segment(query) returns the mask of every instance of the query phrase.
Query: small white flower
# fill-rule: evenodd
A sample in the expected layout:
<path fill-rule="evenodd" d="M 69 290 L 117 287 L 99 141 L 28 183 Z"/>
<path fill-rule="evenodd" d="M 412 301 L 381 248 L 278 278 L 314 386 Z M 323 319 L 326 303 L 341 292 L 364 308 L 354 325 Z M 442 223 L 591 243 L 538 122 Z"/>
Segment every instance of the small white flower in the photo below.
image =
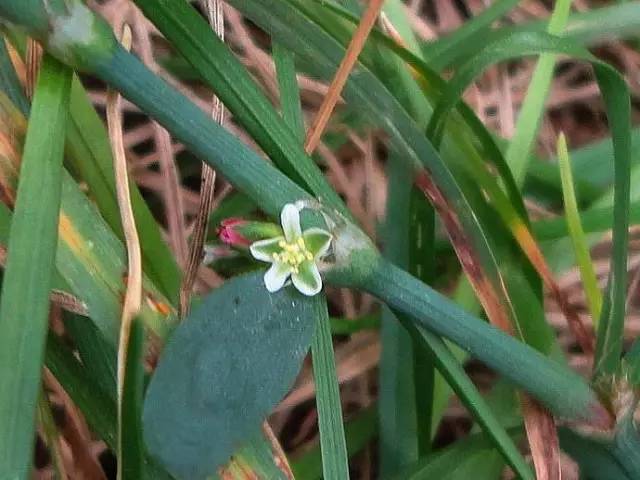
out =
<path fill-rule="evenodd" d="M 319 228 L 311 228 L 301 232 L 299 209 L 293 204 L 286 204 L 283 208 L 281 214 L 281 223 L 284 235 L 269 239 L 254 242 L 250 247 L 251 254 L 258 260 L 272 264 L 264 276 L 265 284 L 269 292 L 275 292 L 282 288 L 290 276 L 294 285 L 303 295 L 312 296 L 320 292 L 322 288 L 322 280 L 316 263 L 330 248 L 332 236 L 329 232 Z"/>

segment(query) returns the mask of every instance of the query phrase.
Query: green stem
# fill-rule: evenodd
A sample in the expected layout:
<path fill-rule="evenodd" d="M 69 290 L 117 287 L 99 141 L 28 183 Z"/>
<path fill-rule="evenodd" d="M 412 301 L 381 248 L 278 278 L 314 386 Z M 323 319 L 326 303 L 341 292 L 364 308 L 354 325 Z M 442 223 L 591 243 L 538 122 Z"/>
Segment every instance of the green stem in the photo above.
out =
<path fill-rule="evenodd" d="M 207 117 L 205 113 L 164 81 L 154 75 L 135 57 L 117 46 L 109 62 L 99 63 L 92 72 L 117 89 L 126 97 L 160 123 L 185 145 L 190 151 L 220 171 L 228 181 L 259 203 L 262 210 L 277 217 L 285 204 L 296 200 L 311 199 L 310 195 L 282 173 L 272 167 L 248 147 L 238 142 L 235 137 Z"/>
<path fill-rule="evenodd" d="M 599 402 L 595 394 L 580 376 L 547 358 L 531 348 L 474 317 L 437 292 L 431 289 L 407 273 L 381 258 L 374 273 L 361 281 L 358 286 L 383 300 L 391 307 L 410 316 L 417 325 L 451 340 L 461 346 L 471 355 L 477 358 L 515 384 L 535 397 L 557 415 L 567 419 L 587 421 L 602 426 L 609 426 L 610 415 Z"/>

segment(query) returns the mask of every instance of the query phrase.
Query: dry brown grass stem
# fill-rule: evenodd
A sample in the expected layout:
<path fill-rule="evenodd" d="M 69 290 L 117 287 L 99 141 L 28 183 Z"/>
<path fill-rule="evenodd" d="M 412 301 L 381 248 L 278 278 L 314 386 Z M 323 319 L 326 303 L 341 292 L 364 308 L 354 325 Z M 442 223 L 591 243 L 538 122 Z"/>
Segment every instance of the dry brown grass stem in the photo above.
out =
<path fill-rule="evenodd" d="M 307 135 L 305 143 L 305 151 L 309 153 L 313 152 L 318 144 L 323 133 L 350 74 L 366 41 L 371 30 L 374 26 L 384 3 L 384 0 L 370 0 L 368 5 L 346 51 L 343 59 L 331 83 L 328 91 Z"/>
<path fill-rule="evenodd" d="M 203 161 L 202 165 L 200 195 L 198 209 L 191 241 L 190 250 L 180 291 L 180 311 L 181 317 L 187 316 L 189 309 L 191 292 L 203 257 L 203 248 L 207 232 L 209 217 L 214 200 L 216 175 L 216 171 Z M 220 0 L 203 0 L 209 22 L 217 35 L 224 41 L 224 2 Z M 224 123 L 225 107 L 217 96 L 213 94 L 212 105 L 212 118 L 221 125 Z"/>
<path fill-rule="evenodd" d="M 132 322 L 141 308 L 142 294 L 142 259 L 139 238 L 131 203 L 127 165 L 123 140 L 121 102 L 121 95 L 113 90 L 108 90 L 107 117 L 109 135 L 114 161 L 114 170 L 116 181 L 116 191 L 127 252 L 128 270 L 125 295 L 123 305 L 117 359 L 118 429 L 118 458 L 122 458 L 122 407 L 128 347 Z M 121 41 L 125 49 L 130 50 L 132 37 L 130 27 L 126 24 L 123 29 Z M 123 478 L 122 462 L 118 462 L 118 479 Z"/>

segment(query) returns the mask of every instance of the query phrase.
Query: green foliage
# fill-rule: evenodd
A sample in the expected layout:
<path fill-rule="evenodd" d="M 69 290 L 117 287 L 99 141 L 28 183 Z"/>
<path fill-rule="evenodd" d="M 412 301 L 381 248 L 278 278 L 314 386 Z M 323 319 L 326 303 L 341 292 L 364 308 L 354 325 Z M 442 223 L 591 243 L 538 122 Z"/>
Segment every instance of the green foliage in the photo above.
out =
<path fill-rule="evenodd" d="M 258 427 L 290 387 L 311 344 L 321 444 L 294 465 L 299 478 L 349 478 L 348 457 L 363 448 L 380 425 L 381 472 L 401 478 L 495 478 L 506 462 L 522 479 L 534 477 L 515 444 L 522 438 L 521 419 L 505 424 L 498 399 L 513 397 L 513 389 L 483 398 L 461 366 L 468 353 L 546 406 L 556 417 L 610 431 L 605 441 L 562 428 L 562 447 L 581 465 L 583 478 L 638 478 L 638 432 L 630 417 L 636 402 L 616 403 L 628 384 L 640 384 L 640 344 L 636 341 L 621 365 L 629 219 L 640 221 L 639 199 L 629 205 L 630 185 L 640 173 L 631 149 L 640 137 L 630 129 L 628 88 L 618 72 L 580 45 L 599 41 L 604 33 L 623 35 L 640 24 L 640 9 L 631 3 L 568 16 L 569 1 L 558 2 L 549 30 L 557 34 L 568 20 L 565 39 L 543 33 L 547 23 L 493 29 L 492 24 L 517 3 L 500 0 L 450 35 L 421 51 L 398 1 L 389 1 L 386 11 L 408 41 L 409 50 L 374 29 L 343 92 L 346 123 L 379 127 L 388 134 L 390 187 L 384 240 L 387 259 L 383 259 L 302 146 L 304 127 L 295 69 L 327 81 L 334 75 L 358 21 L 358 1 L 228 0 L 270 36 L 280 94 L 280 115 L 240 61 L 212 31 L 192 5 L 182 0 L 134 0 L 172 45 L 169 61 L 210 86 L 272 162 L 267 162 L 118 45 L 108 25 L 90 12 L 81 0 L 0 0 L 0 17 L 21 26 L 62 63 L 108 83 L 169 130 L 172 135 L 239 189 L 210 218 L 214 226 L 227 216 L 263 213 L 276 218 L 286 203 L 304 202 L 303 224 L 331 229 L 334 247 L 322 266 L 324 284 L 370 292 L 383 302 L 380 404 L 344 425 L 331 336 L 380 326 L 378 315 L 353 322 L 329 318 L 325 296 L 304 297 L 291 287 L 268 294 L 260 272 L 241 276 L 232 266 L 229 280 L 203 300 L 188 318 L 172 331 L 180 273 L 141 194 L 134 188 L 132 199 L 144 255 L 144 308 L 134 325 L 125 379 L 122 478 L 171 478 L 157 462 L 178 478 L 209 478 L 225 467 L 224 478 L 286 478 L 286 461 Z M 116 451 L 115 349 L 126 265 L 107 135 L 73 71 L 46 55 L 29 121 L 14 213 L 0 203 L 0 242 L 10 244 L 0 303 L 0 377 L 0 472 L 11 478 L 26 478 L 30 468 L 35 407 L 42 364 L 46 365 L 80 409 L 95 434 Z M 532 231 L 561 252 L 565 237 L 580 238 L 582 270 L 589 270 L 586 233 L 613 227 L 612 269 L 597 337 L 595 390 L 564 364 L 553 332 L 544 318 L 541 284 L 530 265 L 518 234 L 530 228 L 520 187 L 526 178 L 525 191 L 550 206 L 566 196 L 568 219 L 534 222 Z M 607 110 L 612 142 L 572 152 L 575 181 L 529 156 L 557 53 L 592 64 Z M 514 142 L 497 141 L 460 97 L 469 83 L 490 64 L 531 55 L 543 55 Z M 424 194 L 412 186 L 417 174 L 428 174 L 436 210 L 481 300 L 489 287 L 516 335 L 509 337 L 425 284 L 435 279 L 436 217 Z M 0 46 L 0 133 L 21 145 L 28 106 L 3 42 Z M 452 390 L 484 432 L 432 453 L 432 439 Z M 75 294 L 88 317 L 64 314 L 65 329 L 74 349 L 50 332 L 43 355 L 50 288 Z M 160 346 L 169 338 L 144 392 L 145 345 Z M 12 190 L 17 176 L 1 151 L 0 174 Z M 480 311 L 465 280 L 458 288 L 473 312 Z M 346 143 L 344 132 L 333 132 L 325 138 L 332 148 Z M 559 158 L 564 173 L 572 171 L 564 149 Z M 24 42 L 22 31 L 9 25 L 13 41 Z M 437 74 L 446 68 L 456 71 L 448 83 Z M 61 167 L 65 137 L 66 164 L 73 177 Z M 588 173 L 595 157 L 598 168 Z"/>
<path fill-rule="evenodd" d="M 264 287 L 261 272 L 233 278 L 207 297 L 175 331 L 164 349 L 162 358 L 151 380 L 145 400 L 143 420 L 146 444 L 150 452 L 173 474 L 179 478 L 197 479 L 205 478 L 227 462 L 235 450 L 255 432 L 261 421 L 290 388 L 311 343 L 320 297 L 303 297 L 292 286 L 272 295 Z"/>
<path fill-rule="evenodd" d="M 46 55 L 39 77 L 26 139 L 15 208 L 8 244 L 9 252 L 2 285 L 2 295 L 0 303 L 0 328 L 2 335 L 0 350 L 0 374 L 3 384 L 0 394 L 0 423 L 3 427 L 0 437 L 0 477 L 23 478 L 30 472 L 36 408 L 40 386 L 41 369 L 48 322 L 49 299 L 57 240 L 57 223 L 61 192 L 62 163 L 67 112 L 72 71 L 52 57 Z"/>

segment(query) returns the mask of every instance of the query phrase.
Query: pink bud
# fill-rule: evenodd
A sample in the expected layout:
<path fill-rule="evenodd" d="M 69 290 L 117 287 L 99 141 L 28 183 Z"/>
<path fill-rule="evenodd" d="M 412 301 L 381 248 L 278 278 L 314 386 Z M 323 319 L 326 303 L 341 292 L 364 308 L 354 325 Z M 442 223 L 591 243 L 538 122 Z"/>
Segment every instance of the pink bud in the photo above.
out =
<path fill-rule="evenodd" d="M 222 221 L 217 231 L 219 237 L 222 242 L 228 245 L 235 246 L 248 246 L 252 243 L 247 239 L 238 231 L 238 227 L 244 226 L 248 222 L 240 218 L 229 218 Z"/>

